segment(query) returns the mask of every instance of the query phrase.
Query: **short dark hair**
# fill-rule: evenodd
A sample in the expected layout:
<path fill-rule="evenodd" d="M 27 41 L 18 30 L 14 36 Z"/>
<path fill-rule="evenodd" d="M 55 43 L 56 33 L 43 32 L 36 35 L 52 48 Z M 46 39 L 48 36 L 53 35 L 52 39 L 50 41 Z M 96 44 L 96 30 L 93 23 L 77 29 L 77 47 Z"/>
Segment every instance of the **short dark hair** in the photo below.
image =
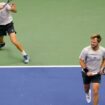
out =
<path fill-rule="evenodd" d="M 91 36 L 91 39 L 97 38 L 97 41 L 100 43 L 102 39 L 100 35 L 101 34 L 95 34 Z"/>

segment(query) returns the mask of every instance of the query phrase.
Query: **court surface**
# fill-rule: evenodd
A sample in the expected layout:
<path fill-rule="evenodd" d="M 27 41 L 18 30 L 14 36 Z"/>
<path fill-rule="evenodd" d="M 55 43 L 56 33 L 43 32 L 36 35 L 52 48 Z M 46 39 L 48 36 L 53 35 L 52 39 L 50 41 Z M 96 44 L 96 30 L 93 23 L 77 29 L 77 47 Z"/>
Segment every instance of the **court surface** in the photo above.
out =
<path fill-rule="evenodd" d="M 0 68 L 0 105 L 92 105 L 92 102 L 91 104 L 87 104 L 85 100 L 85 96 L 84 94 L 82 81 L 81 74 L 81 69 L 78 67 L 26 67 L 14 68 L 16 67 L 9 68 L 11 67 L 7 68 L 3 67 L 4 68 Z M 105 83 L 105 78 L 103 75 L 102 80 L 102 82 L 100 90 L 100 104 L 98 105 L 104 105 L 105 103 L 105 86 L 104 81 Z"/>
<path fill-rule="evenodd" d="M 30 63 L 28 65 L 58 65 L 78 65 L 78 57 L 83 47 L 89 45 L 89 39 L 91 35 L 95 33 L 99 33 L 102 35 L 103 39 L 102 45 L 105 46 L 104 39 L 105 41 L 105 12 L 104 14 L 105 8 L 105 0 L 54 0 L 13 0 L 17 5 L 17 12 L 16 14 L 12 14 L 14 19 L 15 26 L 17 33 L 18 40 L 22 43 L 29 55 L 30 55 L 31 59 Z M 20 65 L 18 66 L 23 66 L 25 65 L 22 61 L 21 55 L 17 50 L 10 42 L 9 37 L 5 37 L 6 47 L 2 50 L 0 50 L 0 57 L 2 60 L 0 63 L 0 65 L 9 66 L 15 66 Z"/>

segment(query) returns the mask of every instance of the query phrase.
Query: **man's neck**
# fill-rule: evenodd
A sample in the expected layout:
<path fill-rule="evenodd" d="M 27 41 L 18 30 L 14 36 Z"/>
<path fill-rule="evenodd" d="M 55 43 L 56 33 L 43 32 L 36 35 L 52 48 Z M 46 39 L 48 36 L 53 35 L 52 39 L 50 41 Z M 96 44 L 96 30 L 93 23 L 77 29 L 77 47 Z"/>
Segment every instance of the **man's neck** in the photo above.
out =
<path fill-rule="evenodd" d="M 99 49 L 99 46 L 92 48 L 95 52 L 96 51 Z"/>

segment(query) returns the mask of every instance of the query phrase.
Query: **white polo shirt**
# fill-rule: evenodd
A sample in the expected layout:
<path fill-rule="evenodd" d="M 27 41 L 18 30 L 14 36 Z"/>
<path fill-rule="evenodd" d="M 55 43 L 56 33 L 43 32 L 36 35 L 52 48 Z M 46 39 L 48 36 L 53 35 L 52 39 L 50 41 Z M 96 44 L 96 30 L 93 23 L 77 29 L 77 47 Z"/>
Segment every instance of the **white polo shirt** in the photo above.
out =
<path fill-rule="evenodd" d="M 4 8 L 0 10 L 0 25 L 5 25 L 11 22 L 13 19 L 9 10 L 11 9 L 11 7 L 8 3 Z M 3 2 L 1 2 L 0 5 L 5 5 L 5 3 Z"/>
<path fill-rule="evenodd" d="M 100 69 L 103 59 L 105 59 L 105 48 L 101 46 L 99 48 L 97 51 L 95 51 L 90 47 L 92 46 L 87 46 L 89 47 L 84 48 L 81 53 L 79 57 L 80 59 L 84 60 L 87 67 L 91 72 L 98 72 Z"/>

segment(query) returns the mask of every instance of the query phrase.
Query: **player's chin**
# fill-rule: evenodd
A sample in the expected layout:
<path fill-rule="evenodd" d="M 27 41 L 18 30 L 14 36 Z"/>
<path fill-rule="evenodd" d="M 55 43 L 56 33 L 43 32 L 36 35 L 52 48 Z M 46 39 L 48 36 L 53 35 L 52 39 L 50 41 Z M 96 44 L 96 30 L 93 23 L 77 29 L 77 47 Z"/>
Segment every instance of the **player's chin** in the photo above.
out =
<path fill-rule="evenodd" d="M 93 49 L 97 47 L 95 45 L 91 45 L 91 46 Z"/>

